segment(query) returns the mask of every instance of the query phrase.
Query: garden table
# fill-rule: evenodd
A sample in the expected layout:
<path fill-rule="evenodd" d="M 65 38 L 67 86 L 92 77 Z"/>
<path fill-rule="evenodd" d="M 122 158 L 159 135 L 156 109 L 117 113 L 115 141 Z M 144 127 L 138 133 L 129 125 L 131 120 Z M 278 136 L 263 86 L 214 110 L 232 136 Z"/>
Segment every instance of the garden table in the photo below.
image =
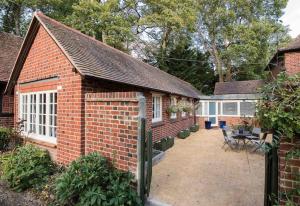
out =
<path fill-rule="evenodd" d="M 245 148 L 246 142 L 246 140 L 248 140 L 250 135 L 251 135 L 250 131 L 243 130 L 242 132 L 238 130 L 234 130 L 232 134 L 232 138 L 236 139 L 238 143 L 238 145 L 241 140 L 243 143 L 243 148 Z"/>

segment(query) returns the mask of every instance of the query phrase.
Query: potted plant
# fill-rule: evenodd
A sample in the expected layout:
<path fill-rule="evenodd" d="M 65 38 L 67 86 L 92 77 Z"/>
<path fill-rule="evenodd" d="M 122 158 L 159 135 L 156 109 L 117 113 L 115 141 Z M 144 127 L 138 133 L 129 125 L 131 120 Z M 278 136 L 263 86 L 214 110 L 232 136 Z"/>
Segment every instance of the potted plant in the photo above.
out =
<path fill-rule="evenodd" d="M 168 107 L 166 111 L 168 114 L 177 113 L 178 111 L 178 109 L 176 105 L 172 105 Z"/>

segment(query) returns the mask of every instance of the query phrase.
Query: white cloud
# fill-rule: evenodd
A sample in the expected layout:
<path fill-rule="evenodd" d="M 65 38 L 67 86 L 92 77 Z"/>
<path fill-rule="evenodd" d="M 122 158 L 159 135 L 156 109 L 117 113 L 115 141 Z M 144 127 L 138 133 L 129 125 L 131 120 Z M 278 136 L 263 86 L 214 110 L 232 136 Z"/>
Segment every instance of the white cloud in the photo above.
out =
<path fill-rule="evenodd" d="M 300 34 L 300 0 L 289 0 L 287 5 L 286 9 L 284 9 L 285 14 L 282 16 L 281 20 L 282 20 L 284 25 L 288 25 L 290 29 L 290 35 L 294 38 Z"/>

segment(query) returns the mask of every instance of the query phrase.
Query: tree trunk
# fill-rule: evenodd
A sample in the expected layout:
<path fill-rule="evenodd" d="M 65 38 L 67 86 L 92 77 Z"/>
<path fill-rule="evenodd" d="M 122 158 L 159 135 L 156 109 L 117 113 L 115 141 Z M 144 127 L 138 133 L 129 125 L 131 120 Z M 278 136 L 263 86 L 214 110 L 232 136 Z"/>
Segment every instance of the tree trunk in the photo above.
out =
<path fill-rule="evenodd" d="M 230 63 L 227 63 L 227 67 L 225 79 L 227 81 L 231 81 L 232 79 L 232 71 Z"/>
<path fill-rule="evenodd" d="M 213 56 L 215 60 L 215 63 L 216 69 L 219 75 L 219 82 L 224 82 L 222 67 L 222 63 L 217 50 L 215 45 L 213 45 L 212 48 Z"/>
<path fill-rule="evenodd" d="M 20 27 L 21 11 L 21 9 L 22 5 L 14 4 L 14 6 L 13 10 L 14 14 L 13 13 L 14 17 L 15 29 L 15 34 L 18 36 L 22 35 L 21 34 L 20 29 L 21 31 Z"/>
<path fill-rule="evenodd" d="M 161 41 L 160 50 L 160 58 L 159 62 L 161 62 L 159 67 L 161 68 L 159 69 L 165 70 L 165 68 L 160 66 L 165 65 L 165 61 L 166 51 L 168 44 L 170 34 L 172 30 L 171 28 L 166 28 L 166 29 L 163 34 Z"/>

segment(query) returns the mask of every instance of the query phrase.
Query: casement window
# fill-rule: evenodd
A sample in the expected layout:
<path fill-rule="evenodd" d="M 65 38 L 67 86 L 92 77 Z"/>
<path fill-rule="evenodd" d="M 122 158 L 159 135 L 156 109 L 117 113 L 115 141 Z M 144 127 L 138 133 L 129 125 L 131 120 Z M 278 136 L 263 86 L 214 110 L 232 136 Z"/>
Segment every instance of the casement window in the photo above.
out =
<path fill-rule="evenodd" d="M 240 102 L 240 115 L 243 116 L 249 116 L 251 117 L 255 115 L 256 107 L 256 102 L 252 101 L 243 101 L 245 102 Z"/>
<path fill-rule="evenodd" d="M 223 101 L 222 106 L 223 115 L 237 116 L 238 114 L 238 102 L 224 102 Z"/>
<path fill-rule="evenodd" d="M 152 121 L 153 123 L 162 121 L 162 96 L 157 94 L 153 94 L 152 97 Z"/>
<path fill-rule="evenodd" d="M 175 97 L 171 97 L 171 107 L 172 105 L 175 106 L 177 105 L 177 98 Z M 176 119 L 177 117 L 177 113 L 175 112 L 176 113 L 171 113 L 170 119 L 171 118 L 172 119 Z"/>
<path fill-rule="evenodd" d="M 197 106 L 196 115 L 199 116 L 203 116 L 203 106 L 204 102 L 199 102 Z"/>
<path fill-rule="evenodd" d="M 32 138 L 53 143 L 56 143 L 57 117 L 57 91 L 45 91 L 47 92 L 23 93 L 20 94 L 20 102 L 19 109 L 20 107 L 20 112 L 19 116 L 22 121 L 23 119 L 23 126 L 24 124 L 23 131 L 24 135 L 27 135 Z"/>
<path fill-rule="evenodd" d="M 186 112 L 182 111 L 181 114 L 182 117 L 186 117 L 187 113 L 186 115 Z M 185 105 L 186 103 L 186 98 L 183 98 L 182 100 Z"/>

